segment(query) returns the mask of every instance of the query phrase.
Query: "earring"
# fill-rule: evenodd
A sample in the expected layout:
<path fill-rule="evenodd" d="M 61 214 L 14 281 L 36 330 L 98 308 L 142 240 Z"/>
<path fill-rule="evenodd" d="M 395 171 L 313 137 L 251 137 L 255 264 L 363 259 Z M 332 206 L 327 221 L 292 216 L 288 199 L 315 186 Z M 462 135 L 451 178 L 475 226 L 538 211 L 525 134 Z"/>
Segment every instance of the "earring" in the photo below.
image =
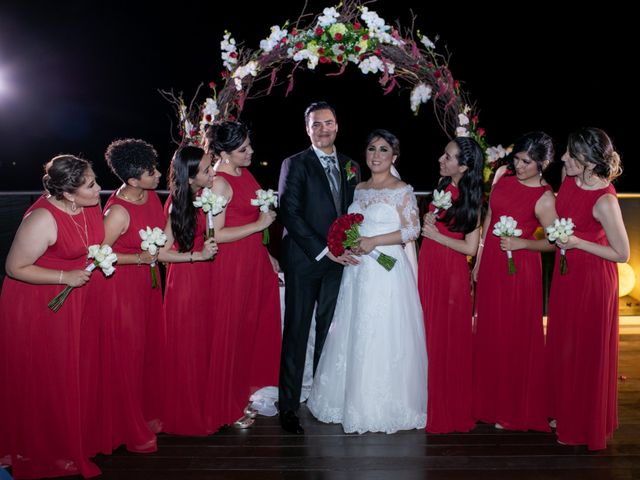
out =
<path fill-rule="evenodd" d="M 71 211 L 74 212 L 77 210 L 77 206 L 75 200 L 72 200 L 71 205 Z"/>
<path fill-rule="evenodd" d="M 225 158 L 224 161 L 225 164 L 229 164 L 230 162 L 228 158 Z"/>

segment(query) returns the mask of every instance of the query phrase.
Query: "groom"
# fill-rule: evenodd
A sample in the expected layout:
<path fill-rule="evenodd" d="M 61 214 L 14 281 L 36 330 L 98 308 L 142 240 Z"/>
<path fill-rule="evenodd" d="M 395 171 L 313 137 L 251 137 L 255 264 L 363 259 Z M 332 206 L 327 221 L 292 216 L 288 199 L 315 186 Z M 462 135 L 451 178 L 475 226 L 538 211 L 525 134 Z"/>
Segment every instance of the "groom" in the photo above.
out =
<path fill-rule="evenodd" d="M 285 311 L 279 383 L 279 408 L 281 425 L 288 432 L 299 434 L 304 433 L 296 413 L 299 405 L 307 345 L 313 310 L 316 305 L 316 335 L 313 368 L 315 372 L 334 312 L 344 265 L 359 263 L 352 255 L 333 256 L 327 249 L 327 233 L 332 222 L 340 215 L 345 214 L 353 198 L 355 188 L 360 178 L 359 167 L 347 157 L 336 152 L 334 144 L 338 128 L 335 111 L 327 102 L 315 102 L 305 110 L 306 131 L 311 141 L 311 147 L 284 160 L 281 168 L 279 184 L 280 206 L 280 218 L 285 228 L 282 246 L 282 265 L 285 275 Z"/>

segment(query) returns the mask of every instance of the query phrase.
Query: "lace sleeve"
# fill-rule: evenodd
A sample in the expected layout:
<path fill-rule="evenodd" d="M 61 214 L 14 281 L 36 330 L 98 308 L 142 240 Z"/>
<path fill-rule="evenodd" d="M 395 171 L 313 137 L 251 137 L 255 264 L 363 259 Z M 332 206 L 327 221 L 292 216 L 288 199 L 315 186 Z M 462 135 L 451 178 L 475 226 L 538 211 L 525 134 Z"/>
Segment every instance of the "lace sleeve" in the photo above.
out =
<path fill-rule="evenodd" d="M 403 243 L 405 243 L 414 240 L 418 237 L 420 231 L 419 216 L 419 212 L 416 199 L 411 186 L 408 186 L 401 198 L 397 206 L 401 224 L 401 236 Z"/>

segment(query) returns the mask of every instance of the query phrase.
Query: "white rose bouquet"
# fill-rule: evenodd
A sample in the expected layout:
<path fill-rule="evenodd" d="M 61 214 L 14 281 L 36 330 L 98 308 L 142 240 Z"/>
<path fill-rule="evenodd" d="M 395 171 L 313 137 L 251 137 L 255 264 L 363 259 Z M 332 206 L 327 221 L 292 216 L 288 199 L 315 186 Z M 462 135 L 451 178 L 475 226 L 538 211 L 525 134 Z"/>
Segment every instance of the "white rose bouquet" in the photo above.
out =
<path fill-rule="evenodd" d="M 152 256 L 156 255 L 160 247 L 164 246 L 167 240 L 167 238 L 162 229 L 158 227 L 151 228 L 147 225 L 146 229 L 139 230 L 139 235 L 142 240 L 141 245 L 141 249 L 148 252 Z M 158 284 L 155 266 L 156 266 L 155 262 L 150 263 L 151 270 L 152 284 L 152 288 L 156 288 Z"/>
<path fill-rule="evenodd" d="M 259 206 L 260 212 L 266 212 L 271 209 L 274 209 L 278 207 L 278 193 L 271 189 L 266 190 L 260 189 L 256 191 L 256 198 L 251 200 L 251 205 L 255 206 Z M 270 240 L 269 232 L 268 228 L 265 228 L 262 233 L 263 233 L 262 241 L 263 245 L 267 245 Z"/>
<path fill-rule="evenodd" d="M 207 214 L 207 224 L 205 237 L 208 239 L 214 237 L 213 216 L 218 215 L 224 209 L 227 204 L 228 200 L 227 198 L 216 194 L 209 188 L 205 187 L 202 191 L 200 196 L 197 196 L 193 204 L 195 207 L 200 208 Z"/>
<path fill-rule="evenodd" d="M 100 267 L 106 277 L 112 275 L 115 270 L 113 263 L 117 262 L 117 257 L 109 245 L 103 245 L 101 246 L 96 244 L 88 247 L 88 258 L 94 260 L 84 268 L 89 272 L 93 271 L 96 267 Z M 74 287 L 68 285 L 48 303 L 48 308 L 55 312 L 59 310 L 62 305 Z"/>
<path fill-rule="evenodd" d="M 512 217 L 503 215 L 498 222 L 494 225 L 493 234 L 499 237 L 520 237 L 522 234 L 522 230 L 517 228 L 517 221 Z M 517 273 L 513 259 L 511 250 L 507 250 L 508 262 L 508 271 L 510 275 Z"/>
<path fill-rule="evenodd" d="M 562 218 L 560 219 L 555 219 L 553 224 L 546 228 L 549 242 L 554 242 L 559 239 L 561 243 L 567 243 L 569 236 L 573 235 L 575 226 L 571 218 Z M 566 257 L 566 249 L 560 248 L 560 275 L 566 275 L 568 268 Z"/>
<path fill-rule="evenodd" d="M 436 215 L 438 214 L 440 210 L 446 210 L 452 206 L 452 197 L 450 191 L 444 191 L 434 190 L 433 195 L 433 199 L 431 203 L 433 204 L 435 208 L 433 213 Z"/>

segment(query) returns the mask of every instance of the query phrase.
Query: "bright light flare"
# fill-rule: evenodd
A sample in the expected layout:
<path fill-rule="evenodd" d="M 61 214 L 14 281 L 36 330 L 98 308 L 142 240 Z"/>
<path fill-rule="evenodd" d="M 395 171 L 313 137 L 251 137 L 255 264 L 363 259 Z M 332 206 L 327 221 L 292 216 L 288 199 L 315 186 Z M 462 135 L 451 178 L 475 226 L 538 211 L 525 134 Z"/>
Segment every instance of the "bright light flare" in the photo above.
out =
<path fill-rule="evenodd" d="M 0 102 L 11 95 L 13 90 L 11 83 L 9 79 L 8 70 L 0 66 Z"/>

